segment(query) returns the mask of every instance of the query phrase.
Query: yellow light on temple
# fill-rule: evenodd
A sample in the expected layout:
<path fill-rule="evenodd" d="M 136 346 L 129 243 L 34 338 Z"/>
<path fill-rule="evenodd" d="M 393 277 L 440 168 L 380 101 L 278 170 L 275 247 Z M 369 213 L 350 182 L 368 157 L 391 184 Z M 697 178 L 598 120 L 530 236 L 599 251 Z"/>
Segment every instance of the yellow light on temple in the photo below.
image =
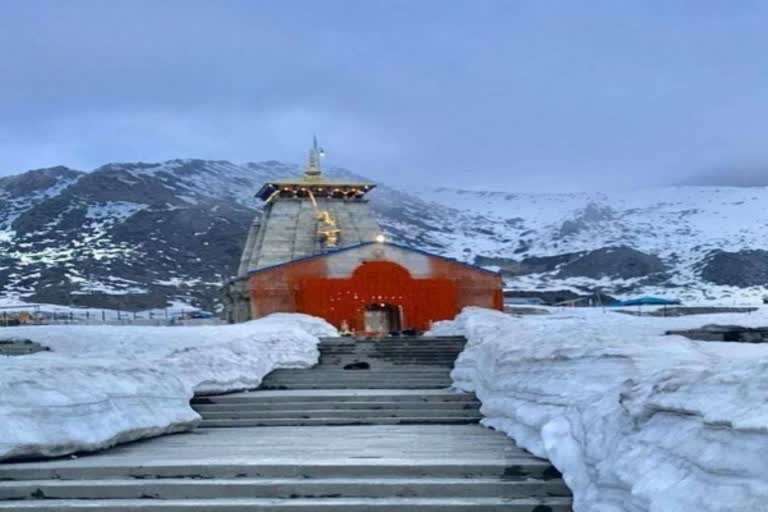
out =
<path fill-rule="evenodd" d="M 378 234 L 377 236 L 376 234 L 375 241 L 378 243 L 382 243 L 386 240 L 384 235 L 382 234 Z"/>

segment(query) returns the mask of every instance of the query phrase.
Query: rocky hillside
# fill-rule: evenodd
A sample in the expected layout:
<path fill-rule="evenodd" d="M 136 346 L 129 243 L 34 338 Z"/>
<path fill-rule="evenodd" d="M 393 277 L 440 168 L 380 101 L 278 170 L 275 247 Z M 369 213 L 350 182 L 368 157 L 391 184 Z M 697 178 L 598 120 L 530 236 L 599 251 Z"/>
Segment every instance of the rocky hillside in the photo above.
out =
<path fill-rule="evenodd" d="M 768 188 L 742 188 L 680 187 L 621 195 L 583 194 L 515 194 L 438 189 L 411 195 L 382 185 L 370 194 L 373 209 L 392 240 L 502 270 L 511 289 L 544 292 L 568 290 L 574 294 L 597 289 L 614 294 L 657 293 L 693 300 L 755 300 L 764 294 L 768 279 Z M 0 179 L 0 278 L 6 302 L 23 301 L 131 309 L 162 307 L 171 301 L 182 301 L 213 310 L 221 282 L 234 274 L 247 229 L 259 207 L 252 196 L 265 180 L 299 173 L 297 167 L 273 161 L 238 165 L 223 161 L 177 160 L 156 164 L 110 164 L 88 173 L 57 166 Z M 336 170 L 331 174 L 352 175 L 348 171 Z"/>
<path fill-rule="evenodd" d="M 461 205 L 464 214 L 482 218 L 484 229 L 496 233 L 496 238 L 485 236 L 466 238 L 456 233 L 442 238 L 447 253 L 497 268 L 507 275 L 508 288 L 520 290 L 591 292 L 597 290 L 620 296 L 647 294 L 670 296 L 693 302 L 758 302 L 768 291 L 768 187 L 706 187 L 680 186 L 610 194 L 522 194 L 444 189 L 424 191 L 421 197 L 444 204 Z"/>
<path fill-rule="evenodd" d="M 265 180 L 297 174 L 299 168 L 274 161 L 236 165 L 222 161 L 176 160 L 157 164 L 109 164 L 88 173 L 57 167 L 32 171 L 0 180 L 0 246 L 2 253 L 0 276 L 5 302 L 23 301 L 81 306 L 135 309 L 161 308 L 171 300 L 189 303 L 208 309 L 214 308 L 221 282 L 234 275 L 248 228 L 259 208 L 253 196 Z M 441 219 L 451 216 L 447 208 L 428 204 L 382 186 L 372 200 L 384 226 L 401 242 L 440 251 Z M 338 169 L 331 174 L 352 175 Z"/>

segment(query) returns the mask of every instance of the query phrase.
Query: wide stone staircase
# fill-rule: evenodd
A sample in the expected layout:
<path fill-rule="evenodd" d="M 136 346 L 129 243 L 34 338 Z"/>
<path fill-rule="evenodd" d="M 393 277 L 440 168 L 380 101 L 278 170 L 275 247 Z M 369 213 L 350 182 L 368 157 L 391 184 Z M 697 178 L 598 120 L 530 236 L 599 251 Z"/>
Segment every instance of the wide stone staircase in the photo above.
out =
<path fill-rule="evenodd" d="M 0 463 L 0 510 L 136 512 L 140 511 L 184 512 L 309 511 L 371 512 L 375 511 L 562 512 L 571 510 L 571 497 L 556 468 L 516 447 L 507 436 L 478 425 L 480 404 L 474 395 L 451 391 L 449 371 L 466 341 L 461 338 L 410 338 L 377 340 L 329 339 L 321 341 L 319 365 L 306 370 L 277 370 L 267 377 L 259 391 L 193 398 L 193 406 L 204 419 L 196 431 L 124 445 L 98 455 L 38 462 Z"/>
<path fill-rule="evenodd" d="M 459 394 L 438 389 L 416 390 L 412 393 L 399 393 L 388 390 L 339 390 L 333 394 L 307 393 L 303 391 L 261 392 L 196 398 L 193 406 L 204 419 L 200 427 L 312 426 L 436 424 L 448 425 L 476 423 L 480 420 L 479 403 L 473 395 Z"/>
<path fill-rule="evenodd" d="M 319 346 L 320 354 L 319 364 L 308 370 L 285 369 L 272 372 L 262 384 L 262 389 L 347 389 L 354 388 L 377 389 L 442 389 L 451 386 L 450 371 L 458 355 L 462 351 L 466 341 L 459 337 L 396 337 L 378 341 L 347 338 L 324 339 Z"/>

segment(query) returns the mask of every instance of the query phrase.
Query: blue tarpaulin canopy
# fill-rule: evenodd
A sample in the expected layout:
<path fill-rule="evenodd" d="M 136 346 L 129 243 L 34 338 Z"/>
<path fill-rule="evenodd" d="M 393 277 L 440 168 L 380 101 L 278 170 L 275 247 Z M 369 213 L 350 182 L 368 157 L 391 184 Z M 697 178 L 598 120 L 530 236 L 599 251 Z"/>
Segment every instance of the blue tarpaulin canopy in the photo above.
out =
<path fill-rule="evenodd" d="M 681 301 L 677 299 L 669 299 L 660 297 L 646 296 L 635 298 L 619 302 L 616 306 L 628 306 L 651 305 L 677 305 L 681 304 Z"/>

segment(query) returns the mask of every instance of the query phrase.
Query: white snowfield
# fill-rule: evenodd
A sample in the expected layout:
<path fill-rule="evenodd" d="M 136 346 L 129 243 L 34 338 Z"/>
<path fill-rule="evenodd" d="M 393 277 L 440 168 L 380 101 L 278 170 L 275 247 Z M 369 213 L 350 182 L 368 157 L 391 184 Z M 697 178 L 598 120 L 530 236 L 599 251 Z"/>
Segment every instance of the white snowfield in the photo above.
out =
<path fill-rule="evenodd" d="M 662 336 L 667 329 L 699 327 L 708 323 L 735 324 L 751 326 L 768 325 L 768 310 L 748 315 L 714 315 L 673 318 L 639 318 L 608 311 L 581 309 L 555 311 L 550 316 L 514 317 L 493 311 L 467 307 L 455 321 L 436 323 L 434 334 L 464 334 L 470 339 L 452 374 L 456 387 L 477 393 L 482 402 L 483 423 L 511 435 L 520 446 L 553 461 L 574 493 L 575 512 L 688 512 L 768 511 L 768 346 L 728 343 L 698 342 L 675 336 Z"/>
<path fill-rule="evenodd" d="M 195 392 L 212 393 L 257 387 L 264 376 L 275 368 L 309 367 L 317 362 L 319 337 L 337 335 L 337 331 L 323 320 L 301 314 L 275 314 L 260 320 L 235 325 L 183 327 L 49 326 L 4 328 L 1 337 L 30 339 L 51 348 L 51 352 L 22 356 L 0 356 L 0 459 L 30 456 L 58 456 L 76 452 L 102 449 L 118 443 L 193 428 L 200 419 L 188 404 Z"/>

